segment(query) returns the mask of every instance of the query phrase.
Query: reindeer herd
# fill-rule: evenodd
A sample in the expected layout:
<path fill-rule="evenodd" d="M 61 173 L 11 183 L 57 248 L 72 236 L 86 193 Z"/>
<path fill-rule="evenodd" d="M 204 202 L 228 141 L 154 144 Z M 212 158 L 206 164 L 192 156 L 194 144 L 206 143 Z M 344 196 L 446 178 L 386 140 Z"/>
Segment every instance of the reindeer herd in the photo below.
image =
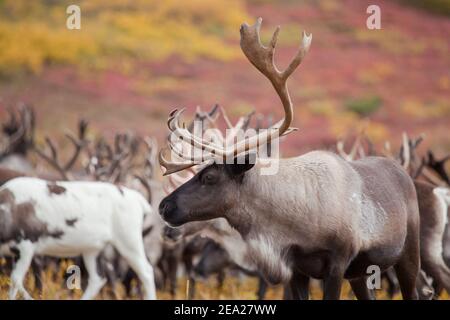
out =
<path fill-rule="evenodd" d="M 368 268 L 375 265 L 387 280 L 390 295 L 400 290 L 404 299 L 433 299 L 444 290 L 450 293 L 450 233 L 447 222 L 450 199 L 450 180 L 444 165 L 449 157 L 438 160 L 430 150 L 422 159 L 416 151 L 424 136 L 411 140 L 404 134 L 399 152 L 392 151 L 389 142 L 379 153 L 363 131 L 356 138 L 350 152 L 346 154 L 344 141 L 337 142 L 336 151 L 313 151 L 293 158 L 280 158 L 274 145 L 297 130 L 291 127 L 295 110 L 286 82 L 303 60 L 310 48 L 312 36 L 304 33 L 299 50 L 285 70 L 281 71 L 273 62 L 279 27 L 267 47 L 260 42 L 261 18 L 253 26 L 243 24 L 240 29 L 242 50 L 247 58 L 272 84 L 284 110 L 284 118 L 274 124 L 268 119 L 265 129 L 260 115 L 252 129 L 253 113 L 241 118 L 233 125 L 222 107 L 216 105 L 208 112 L 197 109 L 194 120 L 187 126 L 180 121 L 183 110 L 173 110 L 168 117 L 169 136 L 166 145 L 158 151 L 155 139 L 117 133 L 112 143 L 102 137 L 91 139 L 87 121 L 79 121 L 77 134 L 65 134 L 73 149 L 72 155 L 62 162 L 58 145 L 49 137 L 45 138 L 45 149 L 35 141 L 35 116 L 32 108 L 23 106 L 10 113 L 10 118 L 4 122 L 0 159 L 0 253 L 6 261 L 1 271 L 10 273 L 10 300 L 19 294 L 26 299 L 32 298 L 24 286 L 25 275 L 31 267 L 37 289 L 42 289 L 41 276 L 43 268 L 58 267 L 63 259 L 70 258 L 83 267 L 83 299 L 94 299 L 106 283 L 113 288 L 120 281 L 129 295 L 133 290 L 142 290 L 142 298 L 156 299 L 156 287 L 167 289 L 175 297 L 177 279 L 182 268 L 189 281 L 188 299 L 195 297 L 195 281 L 200 276 L 218 275 L 219 283 L 224 281 L 226 270 L 233 269 L 259 279 L 258 298 L 263 299 L 268 285 L 283 284 L 285 299 L 309 299 L 311 279 L 321 280 L 324 299 L 340 299 L 343 281 L 348 280 L 356 299 L 374 299 L 374 291 L 368 284 Z M 228 135 L 204 135 L 211 128 L 220 133 L 220 121 L 226 125 Z M 275 163 L 278 170 L 273 174 L 263 174 L 264 168 Z M 139 288 L 132 287 L 132 279 L 139 279 Z M 240 136 L 250 128 L 257 134 Z M 163 179 L 158 175 L 159 165 L 164 171 Z M 270 151 L 262 155 L 261 147 Z"/>

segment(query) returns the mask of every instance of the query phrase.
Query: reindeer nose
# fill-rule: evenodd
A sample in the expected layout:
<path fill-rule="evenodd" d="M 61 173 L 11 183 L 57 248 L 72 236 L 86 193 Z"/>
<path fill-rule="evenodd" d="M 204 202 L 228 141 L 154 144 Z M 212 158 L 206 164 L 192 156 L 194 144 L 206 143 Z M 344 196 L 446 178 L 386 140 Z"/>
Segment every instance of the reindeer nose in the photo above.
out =
<path fill-rule="evenodd" d="M 167 217 L 172 212 L 176 209 L 176 205 L 173 201 L 165 199 L 160 203 L 159 208 L 159 212 L 163 217 Z"/>

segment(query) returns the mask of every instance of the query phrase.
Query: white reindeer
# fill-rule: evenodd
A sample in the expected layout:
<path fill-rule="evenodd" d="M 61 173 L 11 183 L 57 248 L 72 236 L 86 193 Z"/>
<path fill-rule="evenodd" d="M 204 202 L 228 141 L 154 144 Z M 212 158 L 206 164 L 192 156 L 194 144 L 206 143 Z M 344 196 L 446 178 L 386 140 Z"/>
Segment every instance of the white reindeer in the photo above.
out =
<path fill-rule="evenodd" d="M 10 299 L 14 299 L 19 291 L 25 299 L 31 299 L 22 282 L 34 255 L 44 255 L 60 257 L 82 256 L 89 276 L 88 285 L 81 299 L 91 299 L 95 297 L 106 281 L 97 274 L 96 258 L 107 244 L 112 244 L 127 261 L 139 277 L 145 289 L 145 299 L 156 299 L 153 268 L 146 258 L 142 237 L 144 215 L 152 213 L 152 209 L 143 196 L 136 191 L 104 182 L 49 182 L 37 178 L 21 177 L 9 181 L 0 188 L 0 250 L 7 254 L 16 253 L 19 257 L 11 275 L 11 286 L 9 294 Z"/>

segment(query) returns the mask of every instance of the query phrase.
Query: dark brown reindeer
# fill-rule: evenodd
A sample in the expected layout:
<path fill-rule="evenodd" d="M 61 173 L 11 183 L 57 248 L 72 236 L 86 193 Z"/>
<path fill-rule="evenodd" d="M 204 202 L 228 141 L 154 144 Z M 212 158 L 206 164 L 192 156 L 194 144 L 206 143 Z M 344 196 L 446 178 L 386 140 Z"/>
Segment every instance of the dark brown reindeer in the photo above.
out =
<path fill-rule="evenodd" d="M 2 124 L 2 134 L 0 137 L 0 167 L 19 171 L 30 175 L 33 171 L 33 167 L 27 157 L 28 154 L 34 143 L 35 115 L 32 107 L 21 105 L 16 112 L 12 109 L 8 109 L 9 119 Z"/>
<path fill-rule="evenodd" d="M 426 168 L 426 160 L 420 158 L 417 153 L 416 149 L 425 137 L 421 136 L 415 139 L 411 139 L 405 134 L 404 134 L 399 156 L 401 163 L 414 179 L 414 183 L 416 188 L 420 213 L 420 226 L 421 260 L 422 268 L 428 276 L 432 277 L 435 293 L 438 296 L 444 288 L 450 294 L 450 270 L 444 261 L 443 252 L 446 245 L 450 245 L 443 242 L 445 231 L 447 227 L 447 206 L 442 201 L 440 193 L 442 189 L 445 189 L 445 176 L 440 176 L 444 179 L 440 181 L 436 179 L 440 178 L 433 175 Z"/>
<path fill-rule="evenodd" d="M 225 217 L 249 244 L 251 258 L 271 283 L 289 282 L 294 298 L 306 298 L 309 277 L 324 279 L 324 299 L 339 299 L 343 279 L 348 278 L 358 299 L 371 299 L 366 283 L 368 266 L 377 265 L 382 270 L 395 266 L 404 299 L 417 299 L 418 295 L 415 286 L 420 267 L 419 250 L 419 216 L 416 192 L 411 178 L 395 161 L 378 157 L 370 157 L 350 163 L 332 153 L 323 151 L 314 151 L 298 157 L 279 160 L 277 175 L 261 175 L 261 164 L 251 161 L 251 153 L 260 145 L 293 131 L 290 127 L 293 115 L 293 107 L 285 82 L 298 66 L 309 49 L 311 37 L 305 34 L 299 51 L 285 71 L 279 71 L 273 63 L 273 55 L 279 28 L 274 35 L 268 48 L 261 44 L 259 35 L 261 19 L 253 26 L 241 25 L 241 48 L 251 63 L 270 80 L 281 100 L 285 113 L 284 119 L 265 132 L 239 142 L 231 147 L 221 148 L 193 136 L 178 123 L 180 112 L 172 112 L 168 122 L 170 130 L 197 148 L 202 149 L 207 156 L 200 159 L 181 154 L 186 162 L 167 165 L 168 161 L 160 154 L 168 174 L 194 165 L 205 159 L 215 161 L 163 200 L 160 205 L 160 213 L 169 224 L 178 225 L 191 221 Z M 220 164 L 234 155 L 236 159 L 245 158 L 245 163 Z M 172 151 L 179 152 L 174 145 L 170 144 Z"/>
<path fill-rule="evenodd" d="M 446 156 L 439 160 L 437 160 L 434 154 L 430 149 L 427 153 L 427 157 L 425 158 L 424 163 L 425 165 L 433 170 L 439 175 L 442 180 L 446 182 L 447 185 L 450 186 L 450 179 L 445 167 L 446 162 L 450 160 L 450 154 Z"/>

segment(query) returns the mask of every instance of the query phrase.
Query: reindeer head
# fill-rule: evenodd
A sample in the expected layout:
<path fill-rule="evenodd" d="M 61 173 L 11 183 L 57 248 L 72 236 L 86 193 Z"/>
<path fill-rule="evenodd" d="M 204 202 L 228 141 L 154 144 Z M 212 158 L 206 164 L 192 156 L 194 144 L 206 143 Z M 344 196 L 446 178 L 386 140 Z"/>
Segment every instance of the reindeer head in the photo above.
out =
<path fill-rule="evenodd" d="M 25 156 L 30 148 L 34 146 L 34 138 L 35 116 L 33 108 L 25 105 L 21 105 L 17 113 L 10 109 L 9 112 L 9 120 L 2 124 L 2 131 L 5 137 L 5 141 L 3 146 L 0 146 L 0 158 L 15 153 L 20 154 Z"/>
<path fill-rule="evenodd" d="M 190 221 L 205 220 L 226 216 L 227 213 L 239 199 L 240 187 L 244 178 L 245 172 L 249 170 L 253 167 L 255 160 L 250 160 L 248 155 L 243 164 L 212 164 L 203 169 L 187 182 L 178 188 L 160 202 L 159 210 L 164 220 L 174 226 L 178 226 Z"/>
<path fill-rule="evenodd" d="M 252 168 L 256 161 L 255 152 L 257 148 L 294 131 L 290 126 L 293 119 L 293 105 L 287 87 L 287 80 L 298 66 L 309 49 L 312 38 L 304 33 L 302 43 L 298 52 L 285 70 L 281 72 L 274 63 L 274 52 L 279 31 L 279 26 L 275 31 L 269 46 L 267 47 L 262 44 L 260 38 L 260 29 L 262 20 L 260 17 L 252 27 L 244 24 L 240 28 L 241 38 L 241 49 L 250 62 L 271 82 L 281 101 L 285 114 L 284 118 L 272 126 L 268 130 L 235 142 L 235 137 L 229 141 L 223 141 L 222 146 L 202 139 L 190 132 L 184 124 L 180 125 L 179 119 L 183 111 L 174 110 L 169 116 L 168 125 L 170 131 L 184 143 L 191 145 L 194 149 L 201 150 L 201 156 L 187 155 L 173 143 L 169 143 L 170 150 L 184 161 L 176 163 L 165 159 L 161 150 L 159 158 L 161 166 L 166 169 L 165 176 L 201 163 L 210 162 L 206 167 L 164 199 L 160 205 L 160 213 L 167 222 L 174 225 L 180 225 L 189 221 L 206 220 L 218 217 L 224 217 L 238 203 L 242 184 L 245 178 L 246 172 Z"/>

